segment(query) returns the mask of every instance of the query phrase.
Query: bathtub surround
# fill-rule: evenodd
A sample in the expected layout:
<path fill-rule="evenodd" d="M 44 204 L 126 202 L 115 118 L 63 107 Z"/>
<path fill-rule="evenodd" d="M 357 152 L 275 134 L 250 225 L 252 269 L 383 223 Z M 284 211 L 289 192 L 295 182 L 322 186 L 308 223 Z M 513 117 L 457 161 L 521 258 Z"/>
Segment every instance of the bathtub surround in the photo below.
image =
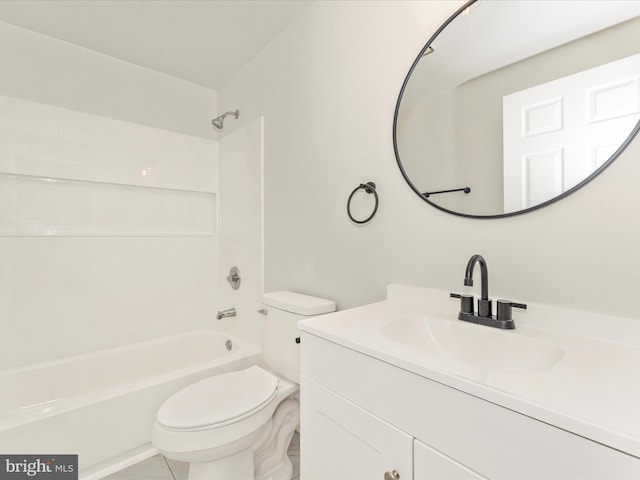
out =
<path fill-rule="evenodd" d="M 4 65 L 0 86 L 0 181 L 2 200 L 0 215 L 0 316 L 4 321 L 0 352 L 0 370 L 8 369 L 210 326 L 215 320 L 218 281 L 218 227 L 216 219 L 218 204 L 218 147 L 210 121 L 217 110 L 217 95 L 214 91 L 36 33 L 0 22 L 0 55 Z"/>
<path fill-rule="evenodd" d="M 0 345 L 2 370 L 94 351 L 211 325 L 215 314 L 217 275 L 217 142 L 5 96 L 0 96 L 0 258 L 3 274 L 0 278 L 0 306 L 4 325 Z"/>
<path fill-rule="evenodd" d="M 450 290 L 457 289 L 466 260 L 474 253 L 482 253 L 492 267 L 492 288 L 495 296 L 636 317 L 635 297 L 640 281 L 634 262 L 640 226 L 636 218 L 640 195 L 635 179 L 640 175 L 640 143 L 637 139 L 598 179 L 574 195 L 540 211 L 502 220 L 472 220 L 444 214 L 421 201 L 406 185 L 395 162 L 392 143 L 393 112 L 405 74 L 429 36 L 464 2 L 456 1 L 386 1 L 314 2 L 302 16 L 219 90 L 220 111 L 239 107 L 246 119 L 265 115 L 265 290 L 291 289 L 336 299 L 340 309 L 383 299 L 386 285 L 395 281 Z M 347 217 L 345 204 L 348 194 L 364 178 L 375 182 L 381 199 L 377 216 L 365 227 L 354 226 Z M 241 127 L 242 115 L 228 130 Z"/>

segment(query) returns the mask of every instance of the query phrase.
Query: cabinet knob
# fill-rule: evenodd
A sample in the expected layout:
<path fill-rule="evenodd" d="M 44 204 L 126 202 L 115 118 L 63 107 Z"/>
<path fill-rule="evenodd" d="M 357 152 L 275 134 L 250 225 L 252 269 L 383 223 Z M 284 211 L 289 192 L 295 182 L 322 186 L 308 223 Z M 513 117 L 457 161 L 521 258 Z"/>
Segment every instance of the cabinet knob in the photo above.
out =
<path fill-rule="evenodd" d="M 394 470 L 390 472 L 389 471 L 385 472 L 384 476 L 384 480 L 399 480 L 400 476 L 400 474 L 395 470 Z"/>

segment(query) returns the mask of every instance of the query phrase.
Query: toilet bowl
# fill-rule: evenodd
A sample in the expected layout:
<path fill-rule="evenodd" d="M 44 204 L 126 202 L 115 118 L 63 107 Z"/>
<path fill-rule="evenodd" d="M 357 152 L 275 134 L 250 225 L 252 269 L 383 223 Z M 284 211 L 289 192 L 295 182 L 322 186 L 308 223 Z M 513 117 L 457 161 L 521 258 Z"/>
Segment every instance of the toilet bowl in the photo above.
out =
<path fill-rule="evenodd" d="M 243 370 L 216 375 L 190 385 L 171 396 L 158 410 L 152 436 L 152 443 L 165 457 L 190 463 L 188 480 L 223 480 L 227 479 L 286 480 L 291 478 L 293 469 L 286 452 L 292 437 L 299 424 L 299 401 L 296 394 L 299 388 L 299 353 L 297 320 L 335 311 L 335 302 L 290 292 L 275 292 L 264 295 L 263 352 L 265 369 L 256 365 Z"/>

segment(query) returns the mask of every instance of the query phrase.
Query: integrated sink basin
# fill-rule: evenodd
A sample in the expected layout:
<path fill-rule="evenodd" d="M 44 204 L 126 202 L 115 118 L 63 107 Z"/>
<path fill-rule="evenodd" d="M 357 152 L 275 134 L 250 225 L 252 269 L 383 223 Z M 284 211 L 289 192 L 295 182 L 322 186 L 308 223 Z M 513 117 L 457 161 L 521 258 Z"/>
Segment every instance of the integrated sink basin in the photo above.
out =
<path fill-rule="evenodd" d="M 530 373 L 547 369 L 556 364 L 563 357 L 563 351 L 556 346 L 539 339 L 519 334 L 512 330 L 507 331 L 474 324 L 425 316 L 413 316 L 392 321 L 381 327 L 379 332 L 385 337 L 413 348 L 429 353 L 442 355 L 474 366 L 507 373 Z"/>

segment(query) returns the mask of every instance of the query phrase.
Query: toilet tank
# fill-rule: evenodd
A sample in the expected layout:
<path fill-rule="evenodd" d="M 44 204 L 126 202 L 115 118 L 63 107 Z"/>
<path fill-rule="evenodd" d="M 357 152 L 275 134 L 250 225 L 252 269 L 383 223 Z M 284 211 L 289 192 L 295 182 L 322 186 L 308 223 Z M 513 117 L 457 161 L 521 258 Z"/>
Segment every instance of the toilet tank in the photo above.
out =
<path fill-rule="evenodd" d="M 263 358 L 266 367 L 288 379 L 299 384 L 300 352 L 300 346 L 295 339 L 301 336 L 297 325 L 298 321 L 319 315 L 334 312 L 336 308 L 335 302 L 329 300 L 287 291 L 281 291 L 263 294 L 263 303 L 264 307 L 262 337 Z"/>

